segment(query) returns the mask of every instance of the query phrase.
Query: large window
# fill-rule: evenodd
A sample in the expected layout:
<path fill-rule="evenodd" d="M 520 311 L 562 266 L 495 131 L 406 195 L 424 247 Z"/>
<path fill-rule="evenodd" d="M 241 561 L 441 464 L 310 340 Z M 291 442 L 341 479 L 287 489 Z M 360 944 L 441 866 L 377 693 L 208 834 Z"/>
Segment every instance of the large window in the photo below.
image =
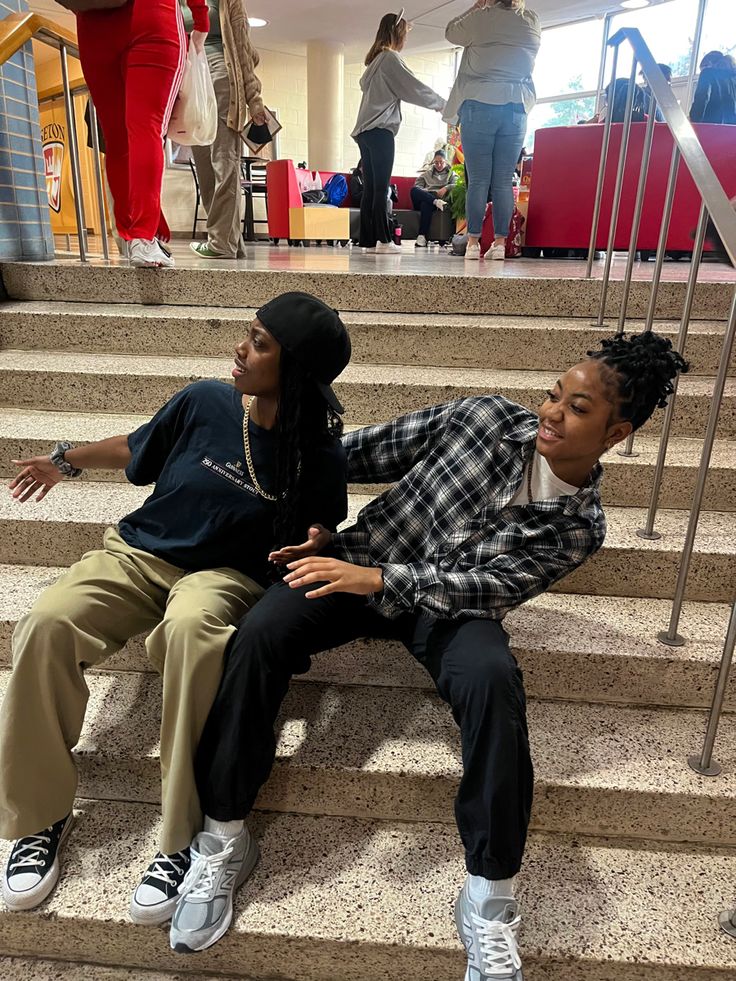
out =
<path fill-rule="evenodd" d="M 698 0 L 670 0 L 646 8 L 624 11 L 611 18 L 610 36 L 624 27 L 638 28 L 657 62 L 671 66 L 674 78 L 688 76 L 698 9 Z M 623 44 L 620 49 L 617 72 L 618 77 L 628 76 L 631 70 L 632 54 L 629 44 Z M 610 67 L 605 75 L 607 79 L 610 72 Z"/>
<path fill-rule="evenodd" d="M 603 36 L 604 18 L 597 18 L 560 27 L 544 30 L 542 44 L 534 71 L 534 79 L 538 97 L 543 98 L 581 91 L 594 91 L 597 87 Z"/>
<path fill-rule="evenodd" d="M 726 53 L 736 56 L 736 0 L 708 0 L 704 22 L 702 41 L 698 57 L 698 64 L 705 53 L 712 50 L 720 50 Z"/>

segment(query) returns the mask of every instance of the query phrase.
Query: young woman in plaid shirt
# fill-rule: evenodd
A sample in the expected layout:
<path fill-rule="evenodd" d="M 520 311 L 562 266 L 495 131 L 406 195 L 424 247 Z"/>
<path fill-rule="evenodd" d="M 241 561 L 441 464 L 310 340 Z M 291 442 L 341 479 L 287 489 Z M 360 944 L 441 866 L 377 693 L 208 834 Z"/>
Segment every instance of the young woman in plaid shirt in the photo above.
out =
<path fill-rule="evenodd" d="M 460 726 L 464 771 L 456 801 L 456 819 L 465 850 L 468 878 L 456 905 L 457 926 L 468 953 L 467 981 L 506 978 L 522 981 L 516 937 L 520 919 L 511 884 L 524 854 L 533 787 L 522 678 L 501 621 L 507 612 L 562 579 L 602 546 L 606 525 L 600 501 L 601 455 L 639 428 L 673 391 L 672 380 L 688 367 L 667 339 L 648 333 L 609 341 L 561 376 L 537 414 L 498 396 L 466 398 L 354 432 L 345 437 L 349 482 L 394 484 L 363 510 L 352 527 L 333 536 L 311 528 L 309 542 L 271 556 L 291 570 L 242 621 L 230 648 L 222 683 L 199 746 L 196 773 L 203 811 L 208 815 L 206 851 L 185 890 L 172 923 L 171 945 L 181 951 L 201 950 L 215 942 L 229 926 L 233 893 L 252 866 L 257 847 L 243 823 L 272 767 L 276 744 L 274 724 L 292 675 L 309 671 L 311 656 L 363 636 L 398 637 L 427 669 Z"/>

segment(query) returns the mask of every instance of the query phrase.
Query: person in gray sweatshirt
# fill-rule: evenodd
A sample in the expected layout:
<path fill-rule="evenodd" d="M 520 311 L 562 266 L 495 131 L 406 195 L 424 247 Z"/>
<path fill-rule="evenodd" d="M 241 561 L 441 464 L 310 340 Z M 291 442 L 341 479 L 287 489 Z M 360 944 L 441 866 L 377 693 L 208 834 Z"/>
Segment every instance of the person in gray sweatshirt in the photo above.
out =
<path fill-rule="evenodd" d="M 416 248 L 426 248 L 432 219 L 435 209 L 444 210 L 448 203 L 447 196 L 450 189 L 455 182 L 456 176 L 448 164 L 444 148 L 436 149 L 431 165 L 423 170 L 417 178 L 415 184 L 411 189 L 410 195 L 414 209 L 420 212 L 420 224 L 418 236 L 415 243 Z"/>
<path fill-rule="evenodd" d="M 429 87 L 418 80 L 400 57 L 409 28 L 401 10 L 398 14 L 387 13 L 381 19 L 375 40 L 365 59 L 366 69 L 360 81 L 362 98 L 355 127 L 351 135 L 360 148 L 364 180 L 364 191 L 361 202 L 359 246 L 381 253 L 401 252 L 392 242 L 387 209 L 387 197 L 394 157 L 395 138 L 401 123 L 401 100 L 440 112 L 444 110 L 445 100 Z"/>

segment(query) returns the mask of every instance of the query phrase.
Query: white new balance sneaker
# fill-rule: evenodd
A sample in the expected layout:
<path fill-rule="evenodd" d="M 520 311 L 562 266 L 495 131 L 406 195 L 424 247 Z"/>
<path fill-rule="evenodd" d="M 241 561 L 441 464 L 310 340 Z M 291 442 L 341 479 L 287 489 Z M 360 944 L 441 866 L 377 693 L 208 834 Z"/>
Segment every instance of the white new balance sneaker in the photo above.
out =
<path fill-rule="evenodd" d="M 227 931 L 232 920 L 234 894 L 251 873 L 259 857 L 259 846 L 246 827 L 240 834 L 228 840 L 208 832 L 200 832 L 191 844 L 191 866 L 180 888 L 180 899 L 173 916 L 170 932 L 170 947 L 178 953 L 193 953 L 207 949 L 219 940 Z"/>
<path fill-rule="evenodd" d="M 468 960 L 465 981 L 524 981 L 517 939 L 521 919 L 516 901 L 511 898 L 487 897 L 477 902 L 470 898 L 467 882 L 459 894 L 455 909 L 456 925 L 460 938 L 466 949 Z"/>
<path fill-rule="evenodd" d="M 417 238 L 415 242 L 415 248 L 427 248 L 428 246 L 427 240 L 425 236 L 420 234 Z"/>
<path fill-rule="evenodd" d="M 505 244 L 499 243 L 491 246 L 486 254 L 486 258 L 498 261 L 504 261 L 506 256 L 506 249 Z"/>
<path fill-rule="evenodd" d="M 129 244 L 129 258 L 131 266 L 140 267 L 173 267 L 175 263 L 171 253 L 155 238 L 151 240 L 132 239 Z"/>

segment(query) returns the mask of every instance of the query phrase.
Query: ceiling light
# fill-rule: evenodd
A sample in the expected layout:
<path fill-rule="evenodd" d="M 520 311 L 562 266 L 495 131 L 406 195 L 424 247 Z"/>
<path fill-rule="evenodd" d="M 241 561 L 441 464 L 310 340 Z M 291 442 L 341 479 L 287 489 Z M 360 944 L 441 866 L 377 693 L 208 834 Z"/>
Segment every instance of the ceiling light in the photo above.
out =
<path fill-rule="evenodd" d="M 264 27 L 268 25 L 268 21 L 262 18 L 256 17 L 248 17 L 248 23 L 250 27 L 257 28 Z M 645 1 L 648 2 L 648 0 Z"/>
<path fill-rule="evenodd" d="M 636 9 L 643 8 L 649 5 L 650 0 L 621 0 L 621 6 L 628 9 Z"/>

